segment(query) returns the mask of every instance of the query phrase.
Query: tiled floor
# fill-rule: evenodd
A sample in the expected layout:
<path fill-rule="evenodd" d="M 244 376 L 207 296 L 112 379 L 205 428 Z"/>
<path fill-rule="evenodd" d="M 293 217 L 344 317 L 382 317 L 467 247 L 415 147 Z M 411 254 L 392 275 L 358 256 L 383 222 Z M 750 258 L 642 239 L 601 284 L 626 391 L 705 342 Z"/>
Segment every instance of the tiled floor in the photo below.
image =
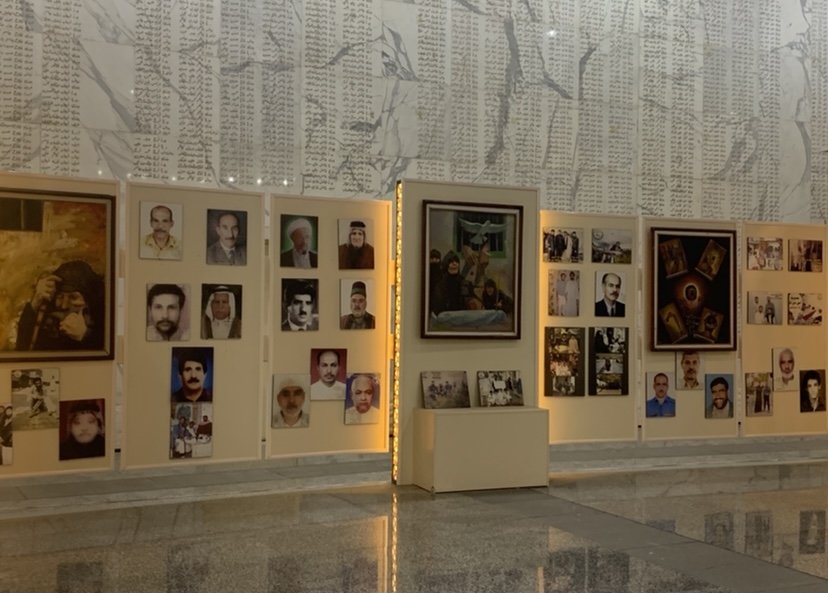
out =
<path fill-rule="evenodd" d="M 587 592 L 828 591 L 825 522 L 828 499 L 828 464 L 817 460 L 777 465 L 666 469 L 656 471 L 552 473 L 549 487 L 433 495 L 416 487 L 388 485 L 389 463 L 382 456 L 343 463 L 198 469 L 182 467 L 176 475 L 161 471 L 126 476 L 108 475 L 22 479 L 0 482 L 0 591 L 476 591 Z M 578 461 L 585 468 L 591 463 L 585 454 Z"/>

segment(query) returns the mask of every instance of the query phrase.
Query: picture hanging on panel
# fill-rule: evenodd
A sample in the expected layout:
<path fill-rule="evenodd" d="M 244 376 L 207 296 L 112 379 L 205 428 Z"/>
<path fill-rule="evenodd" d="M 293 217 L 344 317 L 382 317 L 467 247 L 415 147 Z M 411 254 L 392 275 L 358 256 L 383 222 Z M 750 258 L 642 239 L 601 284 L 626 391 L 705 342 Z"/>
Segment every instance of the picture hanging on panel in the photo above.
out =
<path fill-rule="evenodd" d="M 773 381 L 773 392 L 786 391 L 796 391 L 798 388 L 796 363 L 797 355 L 797 350 L 792 347 L 777 347 L 772 349 Z"/>
<path fill-rule="evenodd" d="M 543 227 L 543 261 L 548 262 L 577 263 L 583 263 L 583 251 L 586 246 L 582 240 L 585 236 L 583 228 L 575 228 Z"/>
<path fill-rule="evenodd" d="M 591 234 L 592 244 L 592 249 L 591 262 L 596 263 L 619 264 L 632 264 L 632 254 L 633 234 L 632 230 L 626 229 L 609 229 L 593 229 Z"/>
<path fill-rule="evenodd" d="M 773 416 L 773 394 L 772 373 L 764 372 L 758 373 L 745 373 L 745 404 L 746 416 L 750 417 L 755 416 Z"/>
<path fill-rule="evenodd" d="M 590 343 L 594 345 L 591 354 L 591 372 L 589 380 L 589 393 L 593 395 L 629 395 L 628 352 L 628 329 L 624 327 L 599 327 L 590 329 Z"/>
<path fill-rule="evenodd" d="M 373 224 L 373 220 L 366 218 L 351 218 L 338 220 L 339 234 L 338 257 L 339 269 L 374 269 Z"/>
<path fill-rule="evenodd" d="M 515 406 L 524 406 L 522 383 L 519 371 L 477 371 L 480 407 Z"/>
<path fill-rule="evenodd" d="M 752 271 L 780 271 L 784 269 L 783 248 L 783 239 L 778 237 L 747 237 L 747 270 Z"/>
<path fill-rule="evenodd" d="M 823 246 L 823 242 L 818 240 L 789 239 L 789 271 L 812 272 L 822 272 L 822 266 L 823 256 L 822 252 Z"/>
<path fill-rule="evenodd" d="M 580 314 L 580 270 L 560 270 L 554 269 L 548 271 L 549 291 L 548 315 L 553 316 L 576 317 Z"/>
<path fill-rule="evenodd" d="M 651 349 L 656 351 L 693 349 L 702 350 L 735 350 L 735 231 L 699 230 L 653 228 L 652 235 L 653 249 L 651 263 L 652 290 L 651 323 Z"/>
<path fill-rule="evenodd" d="M 733 403 L 734 383 L 732 374 L 705 374 L 705 418 L 712 419 L 733 418 Z"/>
<path fill-rule="evenodd" d="M 584 344 L 585 334 L 585 328 L 545 327 L 544 349 L 545 371 L 544 396 L 585 396 Z"/>
<path fill-rule="evenodd" d="M 772 512 L 768 511 L 754 511 L 745 513 L 745 554 L 749 556 L 770 562 L 773 558 L 773 527 Z"/>
<path fill-rule="evenodd" d="M 13 464 L 13 422 L 14 410 L 11 403 L 0 403 L 0 465 L 9 465 Z"/>
<path fill-rule="evenodd" d="M 170 459 L 197 458 L 212 457 L 212 433 L 213 407 L 212 403 L 172 403 L 170 421 Z"/>
<path fill-rule="evenodd" d="M 112 359 L 114 354 L 114 295 L 115 249 L 114 196 L 86 194 L 63 194 L 0 190 L 0 251 L 3 255 L 3 288 L 0 303 L 0 360 L 19 361 Z"/>
<path fill-rule="evenodd" d="M 201 300 L 200 335 L 202 339 L 238 339 L 242 337 L 242 286 L 233 284 L 202 284 Z"/>
<path fill-rule="evenodd" d="M 318 268 L 318 245 L 317 241 L 318 233 L 318 220 L 317 216 L 293 215 L 281 214 L 281 241 L 280 266 L 307 269 Z"/>
<path fill-rule="evenodd" d="M 247 219 L 247 211 L 207 209 L 206 245 L 206 263 L 210 265 L 221 265 L 242 266 L 246 265 Z"/>
<path fill-rule="evenodd" d="M 703 388 L 703 384 L 700 380 L 703 374 L 702 358 L 700 353 L 695 350 L 686 350 L 676 353 L 676 374 L 678 381 L 675 387 L 676 391 L 701 391 Z"/>
<path fill-rule="evenodd" d="M 824 554 L 826 548 L 825 544 L 826 524 L 826 510 L 806 510 L 799 513 L 799 554 L 803 555 L 818 554 Z"/>
<path fill-rule="evenodd" d="M 61 439 L 59 446 L 59 457 L 60 461 L 72 459 L 106 457 L 105 402 L 104 398 L 96 399 L 70 400 L 60 400 L 60 424 L 58 433 Z"/>
<path fill-rule="evenodd" d="M 364 424 L 378 424 L 382 419 L 380 407 L 381 407 L 379 379 L 379 375 L 372 373 L 354 373 L 348 376 L 344 412 L 344 421 L 345 425 Z"/>
<path fill-rule="evenodd" d="M 761 325 L 783 325 L 783 308 L 784 297 L 783 293 L 771 292 L 756 292 L 752 291 L 748 292 L 747 323 Z"/>
<path fill-rule="evenodd" d="M 376 325 L 375 316 L 367 310 L 371 306 L 369 298 L 374 298 L 374 285 L 373 280 L 363 280 L 341 279 L 340 330 L 374 329 Z"/>
<path fill-rule="evenodd" d="M 822 293 L 788 293 L 788 311 L 787 316 L 789 325 L 802 325 L 817 326 L 822 325 L 823 317 L 823 297 Z"/>
<path fill-rule="evenodd" d="M 734 545 L 734 522 L 733 513 L 729 512 L 719 512 L 705 515 L 705 542 L 724 549 L 735 550 Z"/>
<path fill-rule="evenodd" d="M 139 251 L 139 257 L 143 259 L 176 260 L 181 260 L 183 252 L 183 209 L 181 204 L 150 202 L 140 202 L 141 230 L 141 241 Z"/>
<path fill-rule="evenodd" d="M 310 353 L 310 399 L 327 400 L 344 400 L 346 395 L 347 361 L 347 350 L 342 348 L 313 348 Z"/>
<path fill-rule="evenodd" d="M 800 412 L 824 412 L 826 408 L 825 381 L 825 369 L 799 370 L 800 392 Z"/>
<path fill-rule="evenodd" d="M 14 431 L 25 430 L 50 429 L 58 428 L 60 389 L 60 374 L 57 368 L 16 369 L 11 371 L 11 396 L 14 412 L 13 425 Z"/>
<path fill-rule="evenodd" d="M 617 272 L 601 270 L 596 272 L 595 287 L 595 293 L 594 315 L 597 317 L 626 317 L 626 274 L 623 272 Z"/>
<path fill-rule="evenodd" d="M 303 374 L 274 374 L 271 407 L 271 428 L 305 428 L 309 426 L 310 420 L 310 400 L 307 396 L 310 391 L 310 376 Z"/>
<path fill-rule="evenodd" d="M 281 327 L 282 331 L 317 331 L 319 327 L 319 318 L 318 314 L 319 306 L 317 299 L 319 281 L 315 279 L 297 279 L 283 278 L 282 283 L 282 320 Z"/>
<path fill-rule="evenodd" d="M 171 393 L 173 402 L 212 402 L 214 381 L 213 352 L 213 347 L 173 347 L 172 351 L 171 372 Z"/>
<path fill-rule="evenodd" d="M 424 408 L 430 409 L 439 408 L 470 408 L 469 390 L 466 371 L 421 371 L 421 377 L 423 393 Z"/>
<path fill-rule="evenodd" d="M 646 384 L 649 391 L 646 402 L 646 417 L 676 417 L 676 399 L 669 394 L 675 389 L 674 375 L 672 372 L 658 371 L 646 373 Z"/>
<path fill-rule="evenodd" d="M 188 341 L 190 337 L 190 317 L 188 303 L 190 295 L 190 289 L 188 284 L 159 283 L 147 285 L 147 300 L 146 335 L 147 341 Z"/>

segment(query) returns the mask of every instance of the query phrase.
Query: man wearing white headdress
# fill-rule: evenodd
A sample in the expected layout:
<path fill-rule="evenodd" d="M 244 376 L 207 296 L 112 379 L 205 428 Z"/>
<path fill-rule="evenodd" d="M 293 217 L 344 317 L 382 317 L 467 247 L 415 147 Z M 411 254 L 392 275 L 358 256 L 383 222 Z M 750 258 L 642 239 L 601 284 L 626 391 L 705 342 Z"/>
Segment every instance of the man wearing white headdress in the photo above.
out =
<path fill-rule="evenodd" d="M 237 339 L 241 337 L 241 318 L 237 314 L 235 295 L 227 286 L 219 286 L 214 288 L 209 297 L 202 317 L 201 334 L 201 339 Z"/>

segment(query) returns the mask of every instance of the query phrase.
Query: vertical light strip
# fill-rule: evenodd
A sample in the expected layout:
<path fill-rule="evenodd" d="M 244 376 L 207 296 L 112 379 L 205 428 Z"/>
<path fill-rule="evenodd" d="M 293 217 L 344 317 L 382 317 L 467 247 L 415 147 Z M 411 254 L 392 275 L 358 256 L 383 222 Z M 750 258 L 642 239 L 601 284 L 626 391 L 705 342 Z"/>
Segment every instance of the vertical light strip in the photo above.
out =
<path fill-rule="evenodd" d="M 401 315 L 402 276 L 401 269 L 402 247 L 402 182 L 398 181 L 396 185 L 395 198 L 395 263 L 394 272 L 395 276 L 393 346 L 393 373 L 392 396 L 393 400 L 392 413 L 392 428 L 393 432 L 392 447 L 392 482 L 396 485 L 399 475 L 399 415 L 400 393 L 400 341 Z"/>
<path fill-rule="evenodd" d="M 391 517 L 391 576 L 390 589 L 392 593 L 397 593 L 397 582 L 398 560 L 397 556 L 398 536 L 398 500 L 396 492 L 392 492 Z"/>

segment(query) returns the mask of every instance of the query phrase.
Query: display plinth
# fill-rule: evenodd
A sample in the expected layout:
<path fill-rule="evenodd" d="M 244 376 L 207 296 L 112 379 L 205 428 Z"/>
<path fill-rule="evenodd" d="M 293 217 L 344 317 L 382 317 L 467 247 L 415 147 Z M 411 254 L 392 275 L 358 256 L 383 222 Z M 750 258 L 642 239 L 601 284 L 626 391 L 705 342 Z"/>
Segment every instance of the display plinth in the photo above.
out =
<path fill-rule="evenodd" d="M 502 488 L 545 486 L 548 482 L 548 411 L 544 409 L 516 407 L 508 408 L 416 409 L 414 420 L 414 483 L 422 488 L 435 492 L 444 492 Z"/>

